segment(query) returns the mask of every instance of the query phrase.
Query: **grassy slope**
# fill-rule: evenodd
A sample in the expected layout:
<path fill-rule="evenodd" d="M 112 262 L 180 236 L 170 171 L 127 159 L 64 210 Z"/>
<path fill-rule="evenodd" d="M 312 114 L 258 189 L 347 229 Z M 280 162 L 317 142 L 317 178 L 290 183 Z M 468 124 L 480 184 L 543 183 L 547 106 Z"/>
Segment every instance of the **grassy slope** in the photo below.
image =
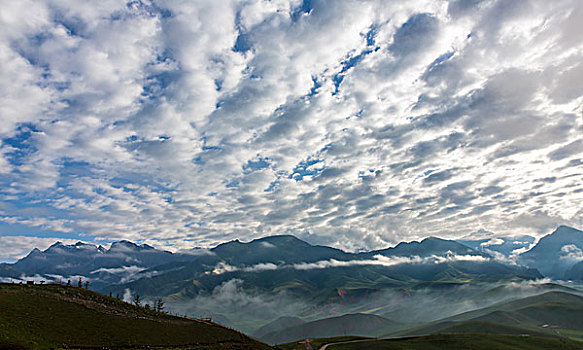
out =
<path fill-rule="evenodd" d="M 93 292 L 74 287 L 55 285 L 32 286 L 20 285 L 0 284 L 0 345 L 16 348 L 93 347 L 155 346 L 208 345 L 212 348 L 220 344 L 221 348 L 244 349 L 269 349 L 269 347 L 230 329 L 211 323 L 181 318 L 148 310 Z"/>
<path fill-rule="evenodd" d="M 561 292 L 550 292 L 544 294 L 503 303 L 482 309 L 471 311 L 400 333 L 404 335 L 419 335 L 437 332 L 475 332 L 501 334 L 523 334 L 540 335 L 544 334 L 557 335 L 557 331 L 583 331 L 583 298 L 579 296 Z M 553 328 L 542 328 L 543 323 L 553 326 Z M 386 335 L 397 335 L 393 332 Z"/>
<path fill-rule="evenodd" d="M 514 336 L 475 334 L 437 334 L 428 336 L 416 337 L 406 339 L 384 340 L 374 340 L 363 342 L 344 344 L 329 346 L 327 350 L 354 350 L 358 349 L 393 350 L 454 350 L 458 349 L 487 350 L 507 349 L 520 350 L 558 350 L 563 349 L 576 350 L 583 349 L 583 342 L 576 341 L 558 338 L 553 338 Z"/>
<path fill-rule="evenodd" d="M 317 338 L 343 336 L 349 335 L 356 336 L 375 336 L 381 331 L 388 329 L 402 327 L 401 325 L 392 321 L 376 315 L 364 314 L 349 314 L 341 316 L 323 319 L 298 325 L 267 334 L 261 339 L 271 343 L 285 343 L 300 339 L 311 338 Z"/>

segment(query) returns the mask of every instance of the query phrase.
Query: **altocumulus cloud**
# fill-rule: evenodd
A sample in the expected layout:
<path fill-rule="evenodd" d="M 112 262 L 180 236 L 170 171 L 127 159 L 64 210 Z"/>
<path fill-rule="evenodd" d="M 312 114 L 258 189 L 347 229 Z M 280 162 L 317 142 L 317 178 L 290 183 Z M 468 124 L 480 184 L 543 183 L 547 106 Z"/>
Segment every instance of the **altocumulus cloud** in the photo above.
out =
<path fill-rule="evenodd" d="M 349 250 L 379 248 L 395 242 L 433 235 L 456 237 L 484 229 L 504 235 L 545 233 L 559 223 L 582 227 L 583 41 L 583 2 L 575 0 L 531 1 L 490 0 L 340 1 L 117 1 L 83 2 L 63 0 L 29 1 L 1 1 L 0 68 L 0 236 L 26 236 L 29 248 L 49 236 L 103 242 L 124 238 L 174 250 L 211 245 L 237 237 L 245 239 L 286 232 Z M 24 248 L 13 244 L 0 247 L 0 258 L 11 259 L 22 255 Z"/>

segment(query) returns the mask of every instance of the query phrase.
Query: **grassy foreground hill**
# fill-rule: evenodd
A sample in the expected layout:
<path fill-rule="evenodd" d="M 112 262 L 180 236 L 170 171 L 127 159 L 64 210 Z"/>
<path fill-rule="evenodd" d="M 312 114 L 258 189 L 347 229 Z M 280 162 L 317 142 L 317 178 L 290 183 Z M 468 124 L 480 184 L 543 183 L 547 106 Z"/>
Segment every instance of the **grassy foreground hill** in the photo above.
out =
<path fill-rule="evenodd" d="M 179 317 L 157 312 L 133 305 L 92 291 L 70 286 L 52 285 L 28 285 L 0 284 L 0 349 L 96 348 L 120 349 L 153 347 L 160 348 L 207 349 L 270 349 L 270 347 L 235 331 L 210 322 Z"/>

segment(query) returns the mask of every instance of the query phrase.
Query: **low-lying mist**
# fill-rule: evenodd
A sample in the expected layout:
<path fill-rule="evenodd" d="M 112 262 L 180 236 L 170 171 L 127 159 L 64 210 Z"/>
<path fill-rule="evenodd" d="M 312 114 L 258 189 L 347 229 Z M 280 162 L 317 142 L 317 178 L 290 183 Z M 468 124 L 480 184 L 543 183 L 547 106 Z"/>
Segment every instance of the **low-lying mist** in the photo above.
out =
<path fill-rule="evenodd" d="M 378 315 L 400 323 L 405 327 L 433 321 L 469 311 L 490 306 L 502 302 L 535 295 L 554 290 L 563 290 L 568 287 L 552 283 L 547 279 L 514 283 L 474 285 L 466 284 L 444 287 L 429 287 L 418 289 L 354 290 L 334 290 L 326 300 L 305 299 L 282 292 L 272 294 L 244 288 L 242 279 L 232 279 L 218 286 L 209 294 L 202 294 L 190 300 L 180 301 L 167 301 L 167 308 L 172 312 L 198 317 L 213 317 L 213 321 L 247 332 L 253 332 L 262 326 L 284 316 L 294 316 L 309 321 L 352 313 L 366 313 Z"/>

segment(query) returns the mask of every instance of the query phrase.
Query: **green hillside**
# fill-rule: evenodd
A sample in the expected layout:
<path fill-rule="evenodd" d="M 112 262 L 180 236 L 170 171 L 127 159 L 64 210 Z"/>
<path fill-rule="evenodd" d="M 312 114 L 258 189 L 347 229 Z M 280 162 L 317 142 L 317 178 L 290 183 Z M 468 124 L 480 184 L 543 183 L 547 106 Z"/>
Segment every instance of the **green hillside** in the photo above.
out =
<path fill-rule="evenodd" d="M 399 335 L 420 335 L 438 332 L 473 332 L 501 334 L 559 335 L 583 339 L 583 297 L 567 293 L 556 291 L 501 303 L 485 308 L 464 313 L 399 333 Z M 391 332 L 386 335 L 395 335 L 395 332 Z"/>
<path fill-rule="evenodd" d="M 524 336 L 498 335 L 477 334 L 437 334 L 433 335 L 401 339 L 381 340 L 370 340 L 329 346 L 326 350 L 360 350 L 364 349 L 387 350 L 455 350 L 459 349 L 484 350 L 505 350 L 509 349 L 518 350 L 576 350 L 583 349 L 583 342 L 559 338 Z"/>
<path fill-rule="evenodd" d="M 283 330 L 284 329 L 300 325 L 306 322 L 301 319 L 296 317 L 284 316 L 279 318 L 263 326 L 253 333 L 253 336 L 260 339 L 267 334 Z"/>
<path fill-rule="evenodd" d="M 0 284 L 0 348 L 10 349 L 87 348 L 104 348 L 145 347 L 201 349 L 269 349 L 269 347 L 240 333 L 210 322 L 183 318 L 157 312 L 129 304 L 122 301 L 80 288 L 57 285 L 24 285 Z"/>
<path fill-rule="evenodd" d="M 328 318 L 306 323 L 291 327 L 264 335 L 261 339 L 274 344 L 285 343 L 308 338 L 318 338 L 344 336 L 374 336 L 379 334 L 379 331 L 390 329 L 395 329 L 402 328 L 401 324 L 395 322 L 376 315 L 366 314 L 348 314 L 341 316 Z"/>

